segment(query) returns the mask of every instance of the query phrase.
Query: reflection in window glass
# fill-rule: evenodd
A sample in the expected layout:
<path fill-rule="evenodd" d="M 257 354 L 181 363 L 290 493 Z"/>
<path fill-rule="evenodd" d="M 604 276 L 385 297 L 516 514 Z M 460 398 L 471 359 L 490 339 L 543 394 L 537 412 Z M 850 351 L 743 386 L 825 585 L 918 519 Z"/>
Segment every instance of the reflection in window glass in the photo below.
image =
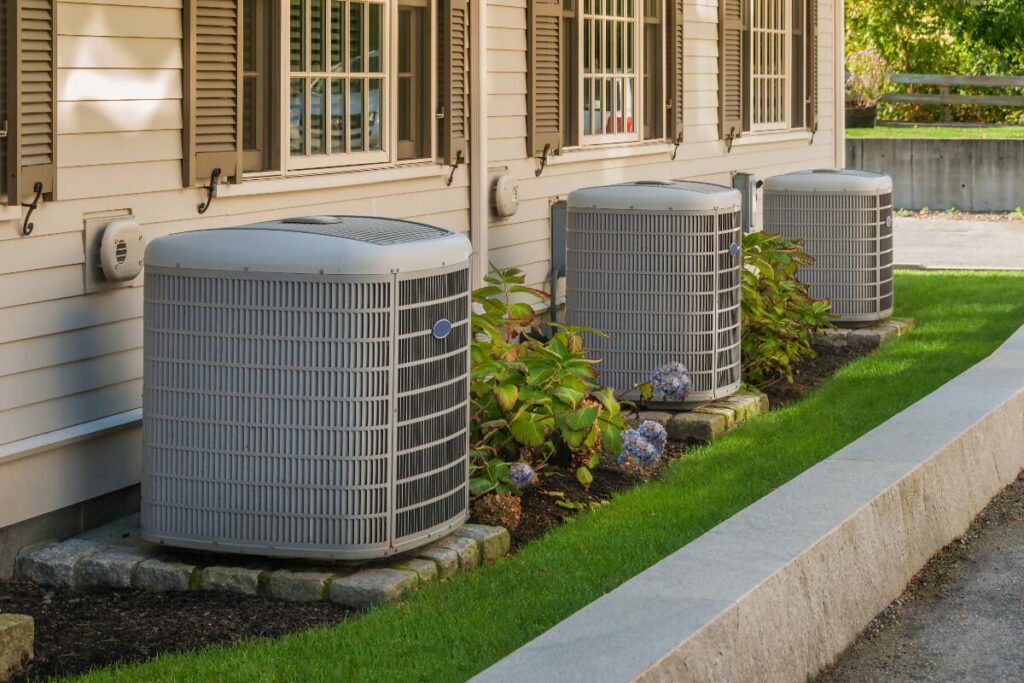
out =
<path fill-rule="evenodd" d="M 332 0 L 331 5 L 330 56 L 330 70 L 334 72 L 341 72 L 345 71 L 344 48 L 345 42 L 344 24 L 345 10 L 345 2 L 342 0 Z"/>
<path fill-rule="evenodd" d="M 583 3 L 582 29 L 583 49 L 582 90 L 583 136 L 626 135 L 635 133 L 634 121 L 637 87 L 636 51 L 638 47 L 636 37 L 636 3 L 632 0 L 595 0 Z M 587 10 L 592 6 L 593 12 Z"/>
<path fill-rule="evenodd" d="M 325 70 L 325 52 L 326 6 L 327 0 L 311 0 L 310 32 L 311 50 L 311 72 L 321 72 Z"/>
<path fill-rule="evenodd" d="M 336 79 L 331 81 L 331 152 L 336 154 L 345 152 L 345 130 L 344 81 Z"/>
<path fill-rule="evenodd" d="M 360 80 L 352 80 L 350 83 L 350 96 L 349 105 L 350 139 L 351 151 L 364 151 L 363 116 L 363 82 Z"/>
<path fill-rule="evenodd" d="M 381 137 L 382 107 L 382 81 L 379 79 L 371 79 L 369 82 L 368 97 L 368 117 L 367 126 L 369 133 L 369 148 L 372 150 L 382 150 Z"/>
<path fill-rule="evenodd" d="M 306 118 L 305 97 L 305 81 L 301 79 L 292 79 L 290 91 L 290 150 L 293 155 L 305 153 L 305 122 Z"/>
<path fill-rule="evenodd" d="M 375 3 L 369 6 L 369 60 L 368 72 L 373 73 L 379 73 L 382 69 L 382 54 L 381 54 L 383 39 L 382 5 Z"/>
<path fill-rule="evenodd" d="M 293 72 L 300 72 L 305 70 L 305 45 L 304 36 L 305 14 L 305 4 L 303 0 L 291 0 L 290 35 L 290 67 Z"/>
<path fill-rule="evenodd" d="M 327 105 L 324 79 L 313 79 L 312 84 L 310 102 L 310 154 L 315 155 L 327 154 L 326 141 L 326 109 Z"/>
<path fill-rule="evenodd" d="M 364 51 L 363 48 L 364 23 L 363 22 L 365 4 L 352 1 L 350 8 L 349 42 L 350 66 L 350 71 L 359 73 L 363 71 L 362 56 Z"/>

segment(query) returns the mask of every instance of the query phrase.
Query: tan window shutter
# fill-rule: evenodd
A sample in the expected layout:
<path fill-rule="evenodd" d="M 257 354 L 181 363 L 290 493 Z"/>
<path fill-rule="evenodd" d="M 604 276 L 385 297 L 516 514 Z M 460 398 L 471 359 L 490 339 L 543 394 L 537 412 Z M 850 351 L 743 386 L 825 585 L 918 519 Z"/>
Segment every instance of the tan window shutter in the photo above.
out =
<path fill-rule="evenodd" d="M 8 50 L 8 15 L 10 8 L 6 3 L 0 9 L 0 57 L 3 61 L 0 67 L 0 132 L 0 174 L 0 196 L 7 196 L 7 154 L 8 132 L 10 125 L 8 109 L 8 94 L 7 90 L 8 78 L 8 71 L 12 69 L 17 60 L 14 52 Z"/>
<path fill-rule="evenodd" d="M 439 13 L 438 40 L 439 70 L 441 85 L 438 101 L 440 122 L 441 152 L 445 162 L 452 165 L 469 160 L 468 42 L 469 0 L 445 0 Z"/>
<path fill-rule="evenodd" d="M 671 5 L 669 13 L 669 74 L 668 80 L 671 91 L 671 109 L 669 117 L 669 124 L 670 138 L 676 142 L 681 142 L 683 138 L 684 126 L 684 12 L 685 0 L 671 0 Z"/>
<path fill-rule="evenodd" d="M 42 183 L 43 192 L 52 196 L 56 178 L 55 155 L 55 48 L 56 34 L 54 0 L 16 0 L 9 3 L 8 47 L 12 56 L 7 76 L 8 132 L 6 157 L 7 173 L 8 203 L 14 205 L 33 196 L 35 183 Z"/>
<path fill-rule="evenodd" d="M 562 108 L 564 104 L 561 72 L 562 52 L 566 44 L 562 31 L 562 0 L 530 0 L 529 5 L 529 149 L 533 156 L 543 156 L 546 148 L 550 154 L 558 152 L 562 144 Z"/>
<path fill-rule="evenodd" d="M 221 168 L 221 181 L 241 181 L 241 103 L 242 70 L 239 55 L 241 44 L 241 0 L 186 0 L 184 5 L 186 80 L 184 103 L 184 184 L 188 186 L 208 184 L 213 168 Z"/>
<path fill-rule="evenodd" d="M 819 67 L 818 38 L 819 4 L 818 0 L 808 0 L 806 38 L 807 50 L 806 83 L 805 90 L 807 102 L 806 111 L 806 117 L 807 127 L 814 132 L 818 131 L 819 102 L 818 71 Z"/>
<path fill-rule="evenodd" d="M 744 115 L 744 37 L 748 29 L 744 0 L 719 0 L 719 91 L 720 137 L 729 141 L 742 133 Z"/>

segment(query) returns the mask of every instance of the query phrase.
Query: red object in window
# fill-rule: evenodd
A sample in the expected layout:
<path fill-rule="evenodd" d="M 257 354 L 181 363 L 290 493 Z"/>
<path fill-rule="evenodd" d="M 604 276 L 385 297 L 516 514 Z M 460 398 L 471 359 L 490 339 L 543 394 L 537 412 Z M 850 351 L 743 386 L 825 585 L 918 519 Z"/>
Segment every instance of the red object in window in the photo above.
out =
<path fill-rule="evenodd" d="M 621 128 L 622 123 L 622 119 L 621 115 L 613 117 L 609 115 L 606 126 L 606 133 L 610 134 L 620 132 L 617 128 Z M 626 127 L 625 132 L 629 133 L 633 132 L 633 121 L 632 116 L 626 117 Z"/>

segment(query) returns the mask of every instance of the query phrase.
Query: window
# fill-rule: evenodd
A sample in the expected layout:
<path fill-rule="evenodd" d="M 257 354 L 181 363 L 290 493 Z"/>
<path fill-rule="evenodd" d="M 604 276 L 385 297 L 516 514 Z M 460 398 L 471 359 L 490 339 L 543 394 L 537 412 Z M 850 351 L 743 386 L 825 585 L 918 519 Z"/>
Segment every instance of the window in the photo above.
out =
<path fill-rule="evenodd" d="M 766 132 L 815 127 L 817 108 L 816 70 L 817 66 L 816 44 L 817 0 L 720 0 L 720 111 L 722 136 L 728 141 L 744 132 Z"/>
<path fill-rule="evenodd" d="M 221 179 L 240 181 L 243 173 L 270 175 L 310 172 L 433 158 L 455 150 L 465 160 L 468 112 L 466 86 L 468 1 L 460 0 L 185 0 L 186 19 L 192 25 L 188 49 L 185 146 L 185 183 L 206 185 L 214 168 L 221 168 Z"/>
<path fill-rule="evenodd" d="M 670 31 L 668 24 L 682 12 L 683 0 L 530 0 L 529 125 L 530 146 L 536 156 L 555 153 L 567 146 L 583 146 L 666 138 L 668 134 L 666 116 L 668 82 L 682 58 L 682 31 Z M 674 39 L 666 50 L 667 37 Z"/>

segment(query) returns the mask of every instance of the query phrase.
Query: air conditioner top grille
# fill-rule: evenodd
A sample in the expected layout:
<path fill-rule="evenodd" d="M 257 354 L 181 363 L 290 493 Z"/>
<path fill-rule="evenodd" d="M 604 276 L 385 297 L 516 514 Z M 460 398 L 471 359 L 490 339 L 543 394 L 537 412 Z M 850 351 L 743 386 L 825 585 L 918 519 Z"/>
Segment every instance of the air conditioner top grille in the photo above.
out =
<path fill-rule="evenodd" d="M 440 238 L 452 233 L 436 227 L 410 221 L 360 216 L 311 216 L 257 224 L 242 229 L 279 230 L 306 233 L 348 239 L 383 246 Z"/>
<path fill-rule="evenodd" d="M 892 179 L 888 175 L 853 169 L 815 169 L 774 176 L 765 180 L 764 192 L 773 192 L 813 193 L 817 192 L 838 193 L 885 193 L 892 192 Z"/>
<path fill-rule="evenodd" d="M 430 226 L 397 219 L 354 216 L 314 216 L 231 227 L 179 233 L 151 241 L 146 249 L 145 262 L 147 266 L 230 272 L 324 275 L 380 275 L 433 269 L 466 262 L 471 254 L 471 244 L 465 236 Z"/>
<path fill-rule="evenodd" d="M 585 209 L 664 212 L 713 212 L 717 211 L 730 212 L 740 209 L 742 195 L 735 189 L 708 183 L 679 180 L 653 180 L 582 189 L 572 192 L 568 198 L 568 209 Z"/>

